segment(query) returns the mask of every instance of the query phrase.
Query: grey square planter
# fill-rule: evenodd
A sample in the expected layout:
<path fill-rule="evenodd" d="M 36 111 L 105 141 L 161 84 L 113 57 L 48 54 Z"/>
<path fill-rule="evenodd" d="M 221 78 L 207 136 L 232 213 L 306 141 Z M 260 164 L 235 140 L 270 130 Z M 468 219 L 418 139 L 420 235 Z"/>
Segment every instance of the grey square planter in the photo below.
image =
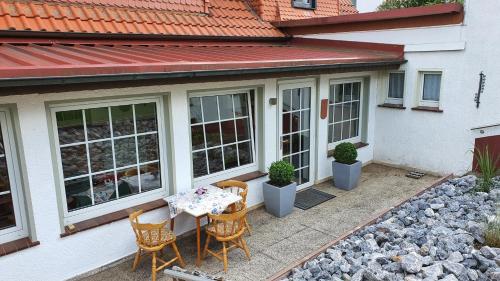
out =
<path fill-rule="evenodd" d="M 332 165 L 332 170 L 334 185 L 336 187 L 345 190 L 351 190 L 357 186 L 361 172 L 362 164 L 360 161 L 356 161 L 356 162 L 350 165 L 337 162 L 333 160 Z"/>
<path fill-rule="evenodd" d="M 296 193 L 297 186 L 295 182 L 286 186 L 282 187 L 277 187 L 266 182 L 263 185 L 263 192 L 264 200 L 266 211 L 275 216 L 280 218 L 290 214 L 293 210 Z"/>

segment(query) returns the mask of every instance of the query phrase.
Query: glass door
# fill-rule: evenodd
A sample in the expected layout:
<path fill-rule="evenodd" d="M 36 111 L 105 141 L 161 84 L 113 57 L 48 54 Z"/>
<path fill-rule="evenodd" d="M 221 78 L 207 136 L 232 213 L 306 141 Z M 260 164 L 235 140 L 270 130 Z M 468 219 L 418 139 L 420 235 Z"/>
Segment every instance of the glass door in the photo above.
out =
<path fill-rule="evenodd" d="M 280 89 L 281 98 L 280 107 L 280 134 L 279 138 L 280 144 L 280 158 L 291 163 L 295 169 L 295 182 L 302 187 L 307 184 L 311 183 L 313 179 L 311 175 L 311 160 L 312 156 L 311 141 L 312 132 L 311 127 L 311 112 L 313 85 L 309 86 L 301 85 L 283 85 Z"/>

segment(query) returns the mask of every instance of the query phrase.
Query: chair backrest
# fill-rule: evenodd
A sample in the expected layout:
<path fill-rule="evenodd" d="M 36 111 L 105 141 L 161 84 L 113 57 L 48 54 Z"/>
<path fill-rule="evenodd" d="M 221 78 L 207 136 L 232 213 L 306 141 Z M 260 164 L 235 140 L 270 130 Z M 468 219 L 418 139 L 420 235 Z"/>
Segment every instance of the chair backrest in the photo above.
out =
<path fill-rule="evenodd" d="M 146 247 L 155 247 L 161 245 L 161 239 L 164 234 L 169 231 L 165 226 L 167 225 L 168 221 L 158 224 L 140 223 L 138 217 L 143 213 L 142 209 L 129 215 L 129 219 L 133 230 L 136 236 L 137 243 L 141 246 Z"/>
<path fill-rule="evenodd" d="M 212 226 L 216 235 L 216 236 L 225 238 L 230 239 L 236 238 L 243 234 L 245 230 L 245 222 L 244 220 L 247 212 L 246 205 L 244 204 L 244 208 L 236 212 L 227 214 L 208 214 L 209 222 L 209 226 Z"/>
<path fill-rule="evenodd" d="M 248 187 L 247 183 L 239 181 L 233 180 L 226 180 L 228 181 L 224 181 L 217 183 L 217 186 L 222 189 L 227 190 L 228 190 L 233 193 L 242 197 L 242 202 L 246 204 L 246 199 L 248 192 Z"/>

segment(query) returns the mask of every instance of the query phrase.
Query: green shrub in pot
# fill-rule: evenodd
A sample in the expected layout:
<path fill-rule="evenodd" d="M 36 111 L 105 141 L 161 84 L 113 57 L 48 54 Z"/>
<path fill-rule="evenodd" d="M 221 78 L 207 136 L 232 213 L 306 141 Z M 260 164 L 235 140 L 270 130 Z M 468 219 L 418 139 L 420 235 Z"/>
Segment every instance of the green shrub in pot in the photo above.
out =
<path fill-rule="evenodd" d="M 361 172 L 362 163 L 356 159 L 358 155 L 356 147 L 352 143 L 346 142 L 337 145 L 335 148 L 333 155 L 335 159 L 332 163 L 332 171 L 334 186 L 346 190 L 350 190 L 356 187 L 358 183 Z"/>
<path fill-rule="evenodd" d="M 263 194 L 266 211 L 278 217 L 283 217 L 291 213 L 293 210 L 297 186 L 294 180 L 295 169 L 289 162 L 283 161 L 279 161 L 272 163 L 269 169 L 269 181 L 263 183 Z"/>

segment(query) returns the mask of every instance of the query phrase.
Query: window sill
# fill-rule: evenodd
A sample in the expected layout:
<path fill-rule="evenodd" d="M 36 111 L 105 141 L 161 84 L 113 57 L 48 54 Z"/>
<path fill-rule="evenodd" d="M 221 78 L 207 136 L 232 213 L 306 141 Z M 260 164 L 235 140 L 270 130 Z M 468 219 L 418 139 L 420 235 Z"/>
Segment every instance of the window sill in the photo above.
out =
<path fill-rule="evenodd" d="M 228 179 L 219 181 L 213 184 L 213 185 L 217 185 L 220 182 L 228 180 L 235 180 L 239 181 L 246 182 L 263 177 L 267 176 L 269 174 L 259 171 L 255 171 L 253 172 L 252 172 L 244 174 Z"/>
<path fill-rule="evenodd" d="M 417 111 L 425 111 L 429 112 L 444 113 L 442 112 L 444 111 L 437 107 L 421 106 L 417 106 L 410 109 Z"/>
<path fill-rule="evenodd" d="M 358 142 L 359 143 L 354 143 L 355 148 L 358 149 L 365 147 L 369 145 L 368 143 Z M 327 156 L 329 157 L 333 157 L 334 151 L 334 149 L 330 150 L 329 149 Z"/>
<path fill-rule="evenodd" d="M 378 107 L 385 108 L 390 108 L 395 109 L 404 110 L 407 108 L 402 105 L 403 104 L 397 104 L 386 103 L 378 105 Z"/>
<path fill-rule="evenodd" d="M 94 218 L 76 223 L 70 226 L 65 226 L 65 232 L 59 235 L 62 238 L 84 231 L 94 228 L 117 221 L 128 218 L 129 214 L 136 210 L 140 209 L 146 212 L 161 208 L 167 206 L 166 200 L 159 199 L 154 201 L 132 207 Z"/>
<path fill-rule="evenodd" d="M 0 257 L 3 256 L 7 255 L 26 249 L 39 245 L 40 245 L 40 241 L 31 241 L 31 239 L 27 238 L 23 238 L 21 239 L 20 239 L 9 242 L 2 244 L 0 244 Z"/>

